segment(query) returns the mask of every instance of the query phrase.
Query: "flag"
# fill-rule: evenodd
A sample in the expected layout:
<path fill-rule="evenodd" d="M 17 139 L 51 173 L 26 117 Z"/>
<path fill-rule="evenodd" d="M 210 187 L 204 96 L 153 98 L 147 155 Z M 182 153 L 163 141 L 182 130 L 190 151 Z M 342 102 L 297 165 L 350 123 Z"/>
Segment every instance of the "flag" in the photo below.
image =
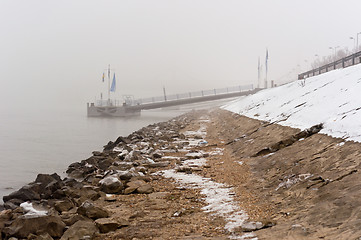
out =
<path fill-rule="evenodd" d="M 111 92 L 115 92 L 116 88 L 116 81 L 115 74 L 114 72 L 112 84 L 110 90 Z"/>
<path fill-rule="evenodd" d="M 108 78 L 110 78 L 110 66 L 109 64 L 108 71 Z"/>
<path fill-rule="evenodd" d="M 268 67 L 268 50 L 267 48 L 266 53 L 265 63 L 266 71 L 266 75 L 267 77 Z"/>
<path fill-rule="evenodd" d="M 102 77 L 102 82 L 104 82 L 104 77 L 105 79 L 104 71 Z"/>
<path fill-rule="evenodd" d="M 261 64 L 259 56 L 258 59 L 258 84 L 259 86 L 259 81 L 261 78 Z"/>

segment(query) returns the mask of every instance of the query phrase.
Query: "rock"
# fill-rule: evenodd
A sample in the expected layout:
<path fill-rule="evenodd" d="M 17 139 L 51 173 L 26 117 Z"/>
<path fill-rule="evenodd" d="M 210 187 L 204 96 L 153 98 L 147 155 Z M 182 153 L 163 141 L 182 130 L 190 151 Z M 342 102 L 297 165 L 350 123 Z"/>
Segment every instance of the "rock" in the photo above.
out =
<path fill-rule="evenodd" d="M 102 156 L 102 152 L 98 151 L 94 151 L 92 152 L 93 156 Z"/>
<path fill-rule="evenodd" d="M 54 207 L 57 211 L 61 213 L 62 212 L 67 211 L 74 207 L 74 204 L 69 200 L 59 200 L 61 201 L 56 201 L 54 205 Z"/>
<path fill-rule="evenodd" d="M 104 200 L 109 202 L 113 202 L 117 200 L 116 196 L 112 194 L 106 194 L 105 199 Z"/>
<path fill-rule="evenodd" d="M 153 192 L 154 191 L 152 186 L 149 184 L 145 184 L 143 185 L 139 187 L 138 187 L 136 191 L 141 194 L 149 194 Z"/>
<path fill-rule="evenodd" d="M 129 194 L 133 192 L 144 193 L 152 193 L 153 191 L 153 189 L 151 185 L 142 180 L 137 180 L 129 182 L 125 185 L 129 186 L 124 190 L 124 194 Z"/>
<path fill-rule="evenodd" d="M 3 229 L 4 228 L 6 223 L 8 223 L 8 221 L 10 221 L 13 216 L 12 210 L 4 210 L 0 212 L 0 240 L 1 238 L 1 229 Z"/>
<path fill-rule="evenodd" d="M 259 222 L 244 222 L 241 226 L 242 231 L 245 232 L 249 232 L 258 230 L 263 228 L 264 227 L 263 223 Z"/>
<path fill-rule="evenodd" d="M 47 233 L 43 234 L 41 234 L 41 235 L 36 237 L 34 240 L 53 240 L 53 238 Z"/>
<path fill-rule="evenodd" d="M 157 150 L 153 152 L 152 155 L 153 158 L 162 158 L 163 157 L 163 153 L 159 150 Z"/>
<path fill-rule="evenodd" d="M 131 162 L 117 162 L 119 161 L 115 162 L 114 161 L 113 166 L 112 165 L 109 169 L 117 170 L 121 170 L 123 171 L 131 169 L 133 167 L 133 163 Z"/>
<path fill-rule="evenodd" d="M 24 202 L 23 201 L 19 199 L 12 199 L 4 203 L 5 210 L 6 209 L 11 209 L 13 210 L 19 207 L 20 204 Z"/>
<path fill-rule="evenodd" d="M 132 178 L 133 176 L 134 178 L 134 174 L 129 171 L 117 171 L 117 175 L 119 179 L 124 180 L 128 180 Z"/>
<path fill-rule="evenodd" d="M 93 201 L 97 200 L 100 196 L 100 194 L 96 191 L 92 189 L 94 188 L 89 188 L 85 186 L 82 187 L 82 188 L 78 190 L 70 188 L 68 188 L 64 189 L 64 190 L 67 195 L 68 196 L 74 199 L 80 198 L 80 204 L 85 201 L 85 200 L 90 199 Z"/>
<path fill-rule="evenodd" d="M 8 195 L 3 197 L 3 201 L 6 202 L 12 199 L 18 199 L 22 201 L 23 202 L 31 200 L 40 200 L 40 194 L 33 190 L 34 188 L 34 186 L 30 185 L 25 185 L 17 191 L 14 192 Z"/>
<path fill-rule="evenodd" d="M 176 172 L 182 172 L 191 173 L 192 172 L 192 168 L 188 166 L 179 166 L 175 168 Z"/>
<path fill-rule="evenodd" d="M 119 226 L 119 223 L 116 221 L 112 219 L 108 218 L 102 218 L 95 220 L 95 223 L 98 228 L 99 229 L 101 233 L 107 233 L 111 231 L 115 231 Z"/>
<path fill-rule="evenodd" d="M 142 165 L 145 167 L 152 168 L 157 168 L 166 167 L 171 163 L 168 161 L 163 161 L 161 162 L 148 163 Z"/>
<path fill-rule="evenodd" d="M 59 216 L 42 216 L 32 217 L 22 216 L 15 219 L 13 223 L 8 227 L 4 228 L 3 232 L 8 236 L 14 236 L 20 238 L 26 238 L 30 234 L 44 233 L 48 233 L 52 237 L 61 237 L 66 225 L 62 221 Z"/>
<path fill-rule="evenodd" d="M 93 239 L 94 235 L 95 235 L 99 232 L 95 225 L 95 223 L 91 221 L 87 220 L 88 221 L 79 221 L 74 224 L 66 230 L 62 237 L 61 236 L 60 240 L 72 240 L 89 239 Z"/>
<path fill-rule="evenodd" d="M 61 217 L 64 223 L 68 226 L 70 226 L 74 224 L 75 222 L 85 220 L 90 220 L 86 217 L 78 214 L 77 213 L 73 214 L 68 213 L 66 214 L 62 214 Z"/>
<path fill-rule="evenodd" d="M 99 182 L 101 191 L 111 194 L 114 193 L 118 193 L 122 191 L 124 187 L 122 182 L 115 176 L 109 176 L 107 177 L 106 177 Z"/>
<path fill-rule="evenodd" d="M 109 213 L 105 210 L 101 208 L 94 205 L 95 204 L 88 200 L 87 200 L 78 208 L 77 213 L 92 219 L 105 218 L 109 216 Z"/>
<path fill-rule="evenodd" d="M 40 183 L 42 186 L 43 187 L 47 186 L 48 184 L 54 181 L 58 182 L 62 182 L 62 181 L 59 175 L 55 173 L 51 175 L 47 174 L 38 174 L 36 179 L 35 182 L 36 183 Z"/>
<path fill-rule="evenodd" d="M 104 171 L 108 169 L 112 164 L 114 161 L 112 159 L 108 158 L 105 159 L 98 162 L 98 164 L 99 169 L 100 169 Z"/>

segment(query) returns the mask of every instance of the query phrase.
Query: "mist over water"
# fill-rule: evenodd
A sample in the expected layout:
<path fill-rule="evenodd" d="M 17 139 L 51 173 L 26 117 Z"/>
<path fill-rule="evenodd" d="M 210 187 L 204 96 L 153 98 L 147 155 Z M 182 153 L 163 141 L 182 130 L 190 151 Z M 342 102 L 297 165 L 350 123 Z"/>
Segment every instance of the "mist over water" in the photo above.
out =
<path fill-rule="evenodd" d="M 25 107 L 23 109 L 15 108 L 14 109 L 0 112 L 0 117 L 2 124 L 0 124 L 0 151 L 2 155 L 0 159 L 0 197 L 2 202 L 2 196 L 14 191 L 26 184 L 35 180 L 38 173 L 57 173 L 63 177 L 66 169 L 69 164 L 85 159 L 91 156 L 92 151 L 99 150 L 110 141 L 114 141 L 118 136 L 126 136 L 135 131 L 143 127 L 153 123 L 165 121 L 192 109 L 196 109 L 207 108 L 219 105 L 228 100 L 217 101 L 183 106 L 164 110 L 160 109 L 149 111 L 143 111 L 140 117 L 122 118 L 88 118 L 86 115 L 86 106 L 68 105 L 67 107 L 62 105 L 37 108 L 33 106 L 29 108 Z"/>

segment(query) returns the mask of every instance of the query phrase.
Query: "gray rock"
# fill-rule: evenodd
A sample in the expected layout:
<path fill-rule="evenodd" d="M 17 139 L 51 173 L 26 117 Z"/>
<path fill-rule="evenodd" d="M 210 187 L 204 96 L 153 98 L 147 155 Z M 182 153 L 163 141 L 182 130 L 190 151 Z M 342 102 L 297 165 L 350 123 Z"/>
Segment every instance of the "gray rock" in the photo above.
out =
<path fill-rule="evenodd" d="M 109 213 L 105 210 L 102 208 L 95 206 L 91 201 L 87 200 L 78 208 L 77 213 L 92 219 L 105 218 L 109 216 Z"/>
<path fill-rule="evenodd" d="M 3 197 L 3 201 L 6 202 L 12 199 L 18 199 L 22 201 L 23 202 L 31 200 L 40 200 L 40 194 L 35 191 L 34 190 L 35 187 L 32 185 L 25 185 L 17 191 L 14 192 L 8 195 Z"/>
<path fill-rule="evenodd" d="M 61 237 L 66 225 L 62 221 L 59 216 L 42 216 L 32 217 L 22 216 L 15 219 L 13 223 L 8 227 L 4 228 L 3 232 L 8 236 L 12 236 L 20 238 L 26 238 L 29 234 L 46 233 L 53 237 Z"/>
<path fill-rule="evenodd" d="M 101 191 L 111 194 L 114 193 L 118 193 L 122 191 L 124 187 L 122 182 L 115 176 L 109 176 L 107 177 L 106 177 L 99 182 Z"/>
<path fill-rule="evenodd" d="M 60 239 L 61 240 L 72 240 L 89 239 L 93 239 L 94 236 L 99 232 L 93 221 L 79 221 L 74 224 L 68 229 L 67 229 L 63 235 Z"/>
<path fill-rule="evenodd" d="M 133 176 L 134 178 L 134 174 L 129 171 L 117 171 L 117 175 L 119 179 L 124 180 L 128 180 L 132 178 Z"/>
<path fill-rule="evenodd" d="M 260 222 L 244 222 L 241 226 L 242 231 L 245 232 L 249 232 L 258 230 L 263 228 L 264 226 L 264 224 Z"/>

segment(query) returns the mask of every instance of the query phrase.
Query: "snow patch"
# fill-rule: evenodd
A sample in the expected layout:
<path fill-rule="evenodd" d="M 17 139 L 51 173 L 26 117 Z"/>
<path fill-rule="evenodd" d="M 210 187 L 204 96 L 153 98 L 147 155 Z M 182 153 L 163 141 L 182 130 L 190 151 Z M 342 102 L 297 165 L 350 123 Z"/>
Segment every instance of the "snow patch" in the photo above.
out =
<path fill-rule="evenodd" d="M 194 188 L 201 189 L 201 193 L 205 195 L 205 200 L 208 205 L 202 208 L 204 211 L 209 212 L 215 215 L 223 217 L 226 221 L 225 229 L 232 233 L 236 228 L 241 226 L 248 218 L 247 213 L 239 208 L 234 202 L 233 196 L 233 189 L 228 186 L 224 184 L 215 182 L 207 178 L 194 174 L 177 173 L 175 170 L 166 170 L 161 172 L 165 178 L 173 178 L 186 187 L 189 186 Z M 236 239 L 242 239 L 240 238 L 233 238 Z"/>
<path fill-rule="evenodd" d="M 25 216 L 32 216 L 34 217 L 39 216 L 43 216 L 47 215 L 48 212 L 44 210 L 38 210 L 34 208 L 32 203 L 26 202 L 20 204 L 20 207 L 22 207 L 26 213 Z"/>
<path fill-rule="evenodd" d="M 301 174 L 297 177 L 298 176 L 287 177 L 286 176 L 287 180 L 280 183 L 275 190 L 276 191 L 280 189 L 281 188 L 288 188 L 297 183 L 301 181 L 307 180 L 309 178 L 313 176 L 312 174 L 308 173 L 306 174 Z"/>
<path fill-rule="evenodd" d="M 222 107 L 222 108 L 235 113 L 260 120 L 271 122 L 303 130 L 318 124 L 323 123 L 323 129 L 319 132 L 334 137 L 361 142 L 361 101 L 360 95 L 361 89 L 360 79 L 361 71 L 361 64 L 350 67 L 336 70 L 306 79 L 305 85 L 301 86 L 299 80 L 279 87 L 263 90 L 253 95 L 241 98 Z"/>

